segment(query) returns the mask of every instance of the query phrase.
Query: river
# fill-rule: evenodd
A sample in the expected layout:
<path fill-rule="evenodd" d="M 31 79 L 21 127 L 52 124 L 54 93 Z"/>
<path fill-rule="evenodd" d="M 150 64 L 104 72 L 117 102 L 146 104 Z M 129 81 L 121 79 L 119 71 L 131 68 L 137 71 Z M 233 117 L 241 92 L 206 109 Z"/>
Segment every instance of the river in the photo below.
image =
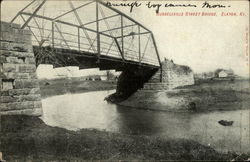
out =
<path fill-rule="evenodd" d="M 47 125 L 60 127 L 75 131 L 83 128 L 87 128 L 130 134 L 136 134 L 152 136 L 159 136 L 163 138 L 170 139 L 182 138 L 194 140 L 204 145 L 207 145 L 221 152 L 234 151 L 238 153 L 245 153 L 250 152 L 249 125 L 250 110 L 222 111 L 218 111 L 202 113 L 180 113 L 157 111 L 135 109 L 108 103 L 104 99 L 105 97 L 114 92 L 114 90 L 110 91 L 101 91 L 76 94 L 68 94 L 55 96 L 43 99 L 42 101 L 43 107 L 43 114 L 42 119 Z M 234 122 L 232 126 L 223 126 L 218 123 L 219 120 L 233 120 Z"/>

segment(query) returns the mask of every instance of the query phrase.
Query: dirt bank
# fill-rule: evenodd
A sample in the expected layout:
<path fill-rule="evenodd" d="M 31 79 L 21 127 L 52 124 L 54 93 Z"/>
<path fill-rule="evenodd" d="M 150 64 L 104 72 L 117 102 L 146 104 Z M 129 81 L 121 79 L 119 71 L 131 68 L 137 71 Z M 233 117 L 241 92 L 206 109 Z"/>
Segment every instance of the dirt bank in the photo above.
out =
<path fill-rule="evenodd" d="M 201 145 L 194 141 L 181 139 L 177 140 L 164 140 L 156 137 L 138 136 L 98 131 L 96 130 L 88 130 L 84 129 L 76 132 L 70 131 L 64 129 L 45 125 L 39 118 L 26 116 L 1 116 L 1 141 L 0 150 L 3 154 L 3 158 L 8 161 L 29 161 L 49 161 L 54 160 L 58 161 L 79 160 L 141 160 L 178 160 L 193 161 L 197 160 L 216 161 L 224 161 L 231 160 L 235 158 L 239 160 L 246 160 L 249 156 L 244 154 L 239 156 L 233 153 L 221 154 L 209 147 Z"/>
<path fill-rule="evenodd" d="M 69 93 L 82 93 L 92 91 L 109 90 L 116 89 L 116 81 L 88 81 L 86 80 L 82 81 L 78 78 L 66 78 L 64 79 L 44 80 L 40 80 L 39 83 L 41 91 L 41 96 L 44 98 L 51 96 L 64 94 Z"/>
<path fill-rule="evenodd" d="M 207 81 L 199 82 L 192 86 L 180 87 L 172 90 L 166 91 L 150 91 L 140 90 L 124 101 L 119 103 L 120 105 L 139 108 L 146 109 L 156 110 L 173 111 L 187 111 L 191 110 L 198 111 L 224 110 L 249 109 L 250 107 L 250 99 L 249 80 L 238 80 L 232 81 L 221 80 L 217 81 Z"/>

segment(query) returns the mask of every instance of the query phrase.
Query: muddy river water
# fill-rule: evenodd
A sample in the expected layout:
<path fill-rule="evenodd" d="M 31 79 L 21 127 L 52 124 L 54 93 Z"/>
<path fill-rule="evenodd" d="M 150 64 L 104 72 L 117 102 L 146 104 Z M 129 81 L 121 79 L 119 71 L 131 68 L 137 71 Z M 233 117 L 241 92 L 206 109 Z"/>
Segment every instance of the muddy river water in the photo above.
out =
<path fill-rule="evenodd" d="M 152 136 L 159 136 L 168 139 L 184 138 L 196 141 L 204 145 L 208 145 L 220 152 L 235 151 L 239 153 L 245 153 L 250 152 L 249 124 L 250 110 L 222 111 L 218 111 L 202 113 L 180 113 L 157 111 L 135 109 L 108 103 L 103 99 L 108 95 L 114 92 L 114 90 L 110 91 L 102 91 L 77 94 L 68 94 L 55 96 L 43 99 L 42 101 L 44 114 L 42 118 L 47 125 L 61 127 L 70 130 L 78 130 L 83 128 L 87 128 L 130 134 L 136 134 Z M 234 122 L 232 126 L 222 126 L 217 122 L 221 120 L 233 120 Z"/>

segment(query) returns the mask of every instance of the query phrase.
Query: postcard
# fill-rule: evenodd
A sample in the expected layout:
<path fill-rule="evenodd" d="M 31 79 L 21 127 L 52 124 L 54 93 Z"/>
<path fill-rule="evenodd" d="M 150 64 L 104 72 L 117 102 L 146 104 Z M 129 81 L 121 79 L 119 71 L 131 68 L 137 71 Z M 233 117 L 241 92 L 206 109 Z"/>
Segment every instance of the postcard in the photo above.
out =
<path fill-rule="evenodd" d="M 0 161 L 190 161 L 250 161 L 250 122 L 249 37 L 249 0 L 190 0 L 182 0 L 169 1 L 157 0 L 21 0 L 1 0 L 0 65 L 0 140 Z"/>

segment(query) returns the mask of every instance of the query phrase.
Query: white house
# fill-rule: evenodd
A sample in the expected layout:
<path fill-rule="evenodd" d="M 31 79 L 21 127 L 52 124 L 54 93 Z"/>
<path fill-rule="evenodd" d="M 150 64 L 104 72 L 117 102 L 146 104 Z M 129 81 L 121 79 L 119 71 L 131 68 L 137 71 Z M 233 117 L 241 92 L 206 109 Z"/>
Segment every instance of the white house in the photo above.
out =
<path fill-rule="evenodd" d="M 228 77 L 228 74 L 223 70 L 224 71 L 220 71 L 218 74 L 219 79 L 220 78 L 224 77 Z"/>
<path fill-rule="evenodd" d="M 105 81 L 108 80 L 107 77 L 107 75 L 102 75 L 100 76 L 101 80 Z"/>
<path fill-rule="evenodd" d="M 231 70 L 227 70 L 222 69 L 218 70 L 217 69 L 216 76 L 220 78 L 230 77 L 234 77 L 235 76 L 233 70 L 229 69 Z"/>

